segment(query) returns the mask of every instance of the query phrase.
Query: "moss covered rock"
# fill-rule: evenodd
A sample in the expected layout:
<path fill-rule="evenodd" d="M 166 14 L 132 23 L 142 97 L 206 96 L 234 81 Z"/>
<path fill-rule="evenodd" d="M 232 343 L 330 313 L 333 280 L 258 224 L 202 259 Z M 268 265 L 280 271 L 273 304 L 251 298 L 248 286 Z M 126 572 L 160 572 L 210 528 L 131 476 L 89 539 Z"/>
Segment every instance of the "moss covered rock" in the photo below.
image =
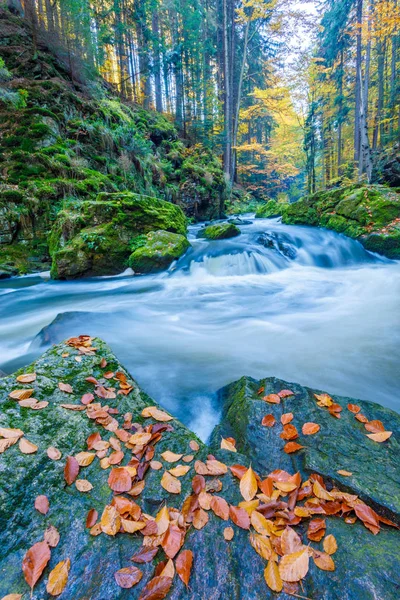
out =
<path fill-rule="evenodd" d="M 186 252 L 190 245 L 185 236 L 164 231 L 155 231 L 147 234 L 144 244 L 135 250 L 131 255 L 129 259 L 129 265 L 135 272 L 142 273 L 148 273 L 160 271 L 169 267 L 172 262 L 176 260 Z"/>
<path fill-rule="evenodd" d="M 235 237 L 241 234 L 240 230 L 237 226 L 232 223 L 219 223 L 212 225 L 208 226 L 200 230 L 197 237 L 204 237 L 211 240 L 225 239 Z"/>
<path fill-rule="evenodd" d="M 182 235 L 183 240 L 186 229 L 186 219 L 181 209 L 176 205 L 157 199 L 127 192 L 115 194 L 100 194 L 97 200 L 84 202 L 73 210 L 60 212 L 49 238 L 49 245 L 52 258 L 51 277 L 58 279 L 66 279 L 97 275 L 110 275 L 119 273 L 128 266 L 128 260 L 133 250 L 137 248 L 137 239 L 155 228 Z"/>
<path fill-rule="evenodd" d="M 287 224 L 299 224 L 325 227 L 359 240 L 366 249 L 380 253 L 391 258 L 400 258 L 400 195 L 395 191 L 380 185 L 369 185 L 358 184 L 350 186 L 321 192 L 308 196 L 297 202 L 282 207 L 281 213 L 283 222 Z"/>
<path fill-rule="evenodd" d="M 280 216 L 282 213 L 282 208 L 284 205 L 273 200 L 269 200 L 269 201 L 259 207 L 256 212 L 256 218 L 270 218 Z"/>

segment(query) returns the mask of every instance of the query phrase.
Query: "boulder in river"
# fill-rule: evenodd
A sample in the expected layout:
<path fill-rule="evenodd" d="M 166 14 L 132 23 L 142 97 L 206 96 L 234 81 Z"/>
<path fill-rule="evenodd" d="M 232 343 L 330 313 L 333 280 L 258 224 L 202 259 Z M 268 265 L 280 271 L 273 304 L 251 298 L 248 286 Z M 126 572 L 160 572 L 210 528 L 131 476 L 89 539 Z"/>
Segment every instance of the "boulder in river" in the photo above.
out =
<path fill-rule="evenodd" d="M 135 245 L 135 239 L 155 229 L 186 235 L 186 218 L 181 209 L 177 206 L 165 201 L 136 194 L 125 192 L 123 193 L 100 193 L 96 201 L 87 201 L 80 204 L 78 210 L 62 211 L 59 215 L 50 235 L 49 242 L 52 263 L 51 276 L 56 279 L 70 279 L 87 276 L 100 275 L 110 275 L 119 273 L 128 266 L 128 260 Z"/>
<path fill-rule="evenodd" d="M 32 584 L 34 600 L 49 598 L 56 578 L 65 600 L 147 598 L 148 586 L 160 587 L 164 593 L 153 597 L 192 600 L 260 600 L 298 596 L 328 600 L 397 599 L 400 584 L 399 559 L 400 484 L 398 463 L 400 416 L 374 403 L 330 396 L 273 378 L 257 381 L 246 377 L 220 391 L 224 413 L 208 447 L 144 393 L 102 340 L 79 336 L 49 350 L 31 366 L 0 380 L 0 516 L 2 535 L 0 597 L 10 594 L 28 595 Z M 379 422 L 393 433 L 383 444 L 367 437 L 374 428 L 380 430 Z M 267 580 L 273 572 L 280 597 L 268 587 L 263 574 L 268 564 Z M 288 443 L 302 446 L 289 455 L 283 449 Z M 57 580 L 55 568 L 62 560 L 64 570 Z M 121 586 L 121 582 L 134 586 L 131 592 Z"/>
<path fill-rule="evenodd" d="M 129 266 L 137 273 L 149 273 L 161 271 L 168 268 L 172 263 L 185 253 L 190 246 L 190 244 L 184 235 L 173 233 L 166 231 L 161 230 L 148 233 L 143 240 L 143 245 L 137 248 L 131 255 L 129 259 Z"/>
<path fill-rule="evenodd" d="M 199 231 L 198 237 L 204 237 L 211 240 L 225 239 L 235 237 L 241 233 L 239 228 L 235 224 L 228 222 L 223 223 L 218 223 L 210 225 Z"/>

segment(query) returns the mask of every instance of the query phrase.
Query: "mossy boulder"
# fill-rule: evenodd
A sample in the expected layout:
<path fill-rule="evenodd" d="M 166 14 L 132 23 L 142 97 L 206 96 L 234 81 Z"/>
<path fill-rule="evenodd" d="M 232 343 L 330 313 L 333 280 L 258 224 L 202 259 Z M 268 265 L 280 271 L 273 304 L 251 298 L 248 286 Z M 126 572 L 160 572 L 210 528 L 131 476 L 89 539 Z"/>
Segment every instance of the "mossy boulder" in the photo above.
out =
<path fill-rule="evenodd" d="M 287 224 L 299 224 L 325 227 L 358 240 L 363 244 L 366 249 L 377 252 L 394 259 L 400 258 L 400 196 L 396 191 L 380 185 L 371 185 L 358 184 L 317 193 L 283 207 L 281 213 L 283 222 Z"/>
<path fill-rule="evenodd" d="M 64 600 L 89 598 L 93 600 L 138 598 L 160 562 L 167 558 L 161 547 L 154 561 L 136 565 L 143 573 L 142 579 L 132 591 L 118 587 L 114 577 L 116 571 L 134 564 L 131 559 L 143 542 L 143 534 L 92 532 L 85 526 L 89 510 L 95 509 L 101 518 L 104 508 L 116 499 L 107 482 L 112 468 L 95 456 L 90 466 L 81 467 L 78 478 L 88 480 L 94 487 L 88 493 L 79 492 L 74 483 L 67 485 L 64 476 L 66 458 L 88 450 L 86 441 L 89 435 L 96 434 L 113 445 L 106 453 L 109 457 L 123 431 L 133 434 L 137 427 L 150 425 L 162 433 L 154 438 L 151 452 L 140 455 L 137 476 L 145 485 L 139 495 L 119 494 L 122 503 L 133 499 L 145 514 L 154 517 L 163 506 L 188 511 L 193 499 L 192 482 L 199 460 L 204 462 L 211 454 L 228 467 L 233 465 L 252 466 L 262 479 L 277 469 L 300 473 L 303 482 L 321 475 L 330 490 L 333 484 L 345 492 L 359 496 L 381 516 L 399 523 L 400 493 L 398 460 L 400 428 L 400 416 L 374 403 L 333 396 L 343 409 L 339 420 L 332 417 L 326 408 L 317 405 L 313 390 L 272 378 L 257 381 L 245 377 L 219 391 L 223 411 L 222 420 L 213 432 L 210 445 L 206 446 L 175 417 L 166 423 L 143 416 L 143 410 L 150 406 L 161 408 L 141 390 L 107 345 L 97 338 L 80 350 L 64 342 L 52 348 L 30 366 L 0 380 L 0 427 L 20 429 L 26 439 L 37 446 L 37 452 L 23 454 L 16 443 L 5 449 L 0 458 L 0 521 L 2 528 L 0 595 L 17 594 L 29 595 L 29 588 L 23 577 L 22 562 L 28 549 L 42 539 L 50 524 L 60 533 L 59 543 L 51 549 L 51 558 L 33 591 L 32 600 L 49 599 L 46 587 L 50 571 L 62 560 L 69 558 L 71 563 L 67 584 L 62 594 Z M 291 588 L 279 596 L 282 600 L 290 600 L 294 593 L 303 597 L 330 600 L 393 600 L 398 597 L 400 578 L 398 567 L 400 535 L 399 530 L 382 522 L 379 534 L 375 536 L 359 521 L 346 523 L 341 514 L 329 515 L 324 513 L 315 515 L 326 520 L 326 533 L 335 535 L 339 547 L 333 556 L 335 571 L 319 570 L 312 560 L 299 594 Z M 168 600 L 202 600 L 206 598 L 241 600 L 271 600 L 277 597 L 266 585 L 263 575 L 267 562 L 250 546 L 249 531 L 216 516 L 212 510 L 206 510 L 208 523 L 200 530 L 188 523 L 183 549 L 193 551 L 193 565 L 188 588 L 175 574 Z M 205 475 L 208 493 L 224 498 L 232 506 L 242 502 L 238 480 L 229 469 L 224 475 Z M 364 426 L 347 408 L 347 402 L 357 403 L 369 420 L 379 419 L 393 431 L 392 437 L 381 445 L 367 438 Z M 170 493 L 160 485 L 163 474 L 179 463 L 166 462 L 165 450 L 185 456 L 189 470 L 180 477 L 180 493 Z M 292 423 L 298 428 L 302 449 L 290 456 L 283 451 L 281 416 L 289 411 L 294 415 Z M 9 396 L 11 391 L 30 387 L 35 398 L 49 403 L 38 411 L 21 405 Z M 91 419 L 80 401 L 83 394 L 95 394 L 95 401 L 110 408 L 111 423 L 101 414 Z M 309 520 L 305 519 L 301 524 L 291 525 L 311 548 L 322 550 L 323 540 L 309 544 L 306 535 Z M 288 388 L 295 393 L 283 399 L 280 404 L 268 404 L 262 398 L 263 394 L 276 393 Z M 132 465 L 140 451 L 120 443 L 124 454 L 119 466 Z M 38 495 L 46 495 L 49 501 L 49 511 L 44 515 L 33 507 Z M 286 505 L 287 492 L 278 500 L 282 527 L 291 514 Z M 303 422 L 317 422 L 321 429 L 314 435 L 306 436 L 301 433 Z M 221 449 L 221 437 L 235 437 L 237 452 Z M 15 376 L 35 372 L 36 380 L 28 384 L 19 383 Z M 274 414 L 277 423 L 271 428 L 260 425 L 266 413 Z M 116 393 L 105 399 L 103 390 L 124 391 L 119 382 L 126 377 L 125 393 Z M 61 454 L 60 460 L 52 460 L 47 453 L 49 447 L 56 447 Z M 227 541 L 223 533 L 227 526 L 235 528 L 233 541 Z M 265 515 L 274 504 L 273 500 L 258 507 Z M 60 383 L 71 385 L 70 394 L 60 389 Z M 346 477 L 338 472 L 339 468 L 352 473 Z M 316 509 L 325 501 L 308 504 Z M 71 405 L 84 409 L 71 411 Z"/>
<path fill-rule="evenodd" d="M 131 254 L 128 264 L 136 273 L 150 273 L 160 271 L 168 268 L 172 262 L 176 260 L 186 252 L 190 245 L 185 236 L 160 230 L 148 233 L 144 245 L 138 248 Z"/>
<path fill-rule="evenodd" d="M 58 279 L 68 279 L 86 276 L 117 274 L 127 267 L 132 251 L 138 248 L 137 239 L 155 229 L 180 234 L 184 240 L 186 229 L 186 217 L 178 206 L 153 198 L 126 192 L 115 194 L 99 194 L 97 200 L 84 202 L 72 210 L 60 212 L 49 238 L 49 245 L 52 261 L 51 277 Z"/>
<path fill-rule="evenodd" d="M 284 205 L 273 200 L 269 200 L 269 201 L 259 207 L 256 212 L 256 218 L 271 218 L 281 216 Z"/>
<path fill-rule="evenodd" d="M 215 240 L 231 238 L 240 235 L 240 230 L 237 226 L 232 223 L 219 223 L 210 225 L 199 231 L 198 237 L 203 237 L 211 240 Z"/>

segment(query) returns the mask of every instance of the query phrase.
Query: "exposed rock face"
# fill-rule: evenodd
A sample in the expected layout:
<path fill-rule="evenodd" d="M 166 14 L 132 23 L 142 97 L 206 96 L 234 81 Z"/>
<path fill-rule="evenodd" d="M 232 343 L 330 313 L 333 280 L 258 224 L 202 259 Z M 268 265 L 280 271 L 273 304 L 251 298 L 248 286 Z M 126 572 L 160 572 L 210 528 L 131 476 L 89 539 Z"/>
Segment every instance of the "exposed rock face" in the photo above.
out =
<path fill-rule="evenodd" d="M 15 375 L 0 379 L 0 427 L 20 428 L 28 440 L 39 447 L 34 454 L 21 454 L 17 443 L 6 449 L 0 459 L 0 518 L 2 533 L 0 596 L 12 593 L 29 594 L 21 569 L 24 554 L 33 544 L 42 540 L 47 526 L 54 525 L 60 533 L 60 542 L 51 551 L 51 559 L 33 592 L 34 600 L 49 598 L 45 588 L 49 573 L 59 561 L 70 558 L 71 566 L 67 584 L 62 596 L 65 600 L 95 600 L 137 598 L 154 573 L 154 563 L 137 565 L 143 573 L 142 581 L 130 592 L 116 585 L 113 573 L 132 564 L 129 560 L 143 542 L 142 533 L 91 536 L 85 525 L 87 513 L 93 507 L 101 515 L 105 506 L 112 501 L 113 495 L 107 484 L 110 468 L 101 468 L 98 457 L 89 466 L 80 468 L 79 478 L 89 480 L 94 489 L 86 493 L 79 492 L 74 484 L 67 485 L 63 474 L 66 458 L 86 450 L 87 435 L 98 432 L 104 441 L 116 435 L 82 412 L 62 408 L 62 404 L 80 404 L 81 395 L 95 391 L 87 377 L 95 377 L 100 385 L 118 388 L 118 380 L 104 378 L 108 371 L 125 375 L 130 391 L 112 398 L 94 400 L 119 410 L 113 416 L 122 428 L 123 414 L 132 412 L 132 423 L 155 423 L 141 415 L 143 408 L 156 405 L 135 383 L 103 342 L 94 339 L 95 353 L 78 355 L 78 350 L 64 344 L 54 347 L 23 372 L 36 372 L 36 381 L 28 384 L 17 383 Z M 223 408 L 223 420 L 213 433 L 210 448 L 204 445 L 176 419 L 172 419 L 156 444 L 154 459 L 163 463 L 161 470 L 148 469 L 144 474 L 145 487 L 139 496 L 133 498 L 146 514 L 154 516 L 166 501 L 168 508 L 179 507 L 190 494 L 195 460 L 205 461 L 210 452 L 226 465 L 251 465 L 263 478 L 274 469 L 284 469 L 291 473 L 299 471 L 304 481 L 313 473 L 318 473 L 341 489 L 360 496 L 381 515 L 400 522 L 400 481 L 398 464 L 400 416 L 374 403 L 355 401 L 369 420 L 380 419 L 394 433 L 388 441 L 380 445 L 366 437 L 364 427 L 346 407 L 349 398 L 333 397 L 343 408 L 340 419 L 333 418 L 324 407 L 317 406 L 312 390 L 271 378 L 260 381 L 243 378 L 220 391 Z M 310 569 L 299 592 L 301 596 L 331 600 L 397 600 L 400 583 L 398 564 L 400 535 L 397 529 L 382 524 L 381 532 L 375 536 L 358 521 L 349 525 L 339 516 L 325 516 L 328 534 L 334 534 L 339 548 L 333 557 L 337 568 L 332 572 L 321 571 L 310 560 Z M 193 551 L 194 561 L 188 589 L 176 575 L 167 598 L 189 600 L 261 600 L 276 598 L 288 600 L 293 596 L 283 593 L 278 597 L 266 587 L 263 576 L 266 561 L 255 552 L 249 542 L 249 531 L 239 528 L 207 511 L 209 522 L 199 531 L 192 527 L 187 531 L 184 548 Z M 163 471 L 177 465 L 166 462 L 160 455 L 166 451 L 195 455 L 188 473 L 180 478 L 182 489 L 180 494 L 170 494 L 160 486 Z M 288 456 L 282 449 L 280 416 L 291 411 L 300 434 L 299 442 L 306 448 Z M 211 491 L 221 481 L 223 488 L 217 493 L 236 506 L 241 500 L 238 481 L 229 471 L 220 477 L 205 476 Z M 39 401 L 45 400 L 50 403 L 39 411 L 22 407 L 8 395 L 13 390 L 29 387 Z M 258 392 L 260 386 L 265 388 L 264 395 L 289 388 L 295 393 L 277 405 L 266 403 Z M 34 508 L 35 498 L 43 493 L 49 499 L 50 509 L 44 516 Z M 238 453 L 220 449 L 221 436 L 235 436 Z M 311 420 L 322 427 L 316 435 L 302 436 L 301 425 Z M 277 422 L 272 428 L 261 426 L 261 420 L 266 413 L 274 414 Z M 62 453 L 61 460 L 51 460 L 46 453 L 51 445 Z M 228 543 L 222 532 L 226 526 L 234 526 L 234 539 Z M 65 393 L 59 389 L 59 382 L 72 385 L 73 393 Z M 307 544 L 305 522 L 296 528 Z M 338 474 L 337 469 L 346 469 L 353 474 L 347 478 Z M 125 455 L 121 464 L 125 465 L 131 456 L 122 443 Z M 195 439 L 200 450 L 193 450 L 189 445 Z M 312 542 L 313 548 L 322 548 L 322 542 Z M 160 549 L 155 564 L 165 556 Z"/>
<path fill-rule="evenodd" d="M 199 231 L 198 237 L 204 237 L 208 239 L 214 240 L 231 238 L 240 235 L 240 230 L 235 224 L 227 222 L 228 223 L 219 223 L 212 225 L 210 225 Z"/>
<path fill-rule="evenodd" d="M 136 249 L 131 255 L 129 259 L 129 265 L 136 273 L 148 273 L 157 272 L 166 269 L 176 260 L 186 252 L 190 245 L 185 236 L 165 231 L 155 231 L 147 234 L 144 245 Z"/>
<path fill-rule="evenodd" d="M 110 275 L 119 273 L 128 266 L 128 260 L 135 246 L 135 241 L 139 237 L 155 228 L 184 235 L 186 231 L 186 218 L 179 207 L 164 201 L 127 192 L 112 194 L 99 194 L 97 201 L 88 201 L 81 204 L 79 210 L 61 211 L 50 235 L 49 246 L 53 261 L 51 272 L 52 277 L 58 279 L 69 279 L 93 275 Z M 139 245 L 144 244 L 141 237 Z"/>
<path fill-rule="evenodd" d="M 283 223 L 317 226 L 325 227 L 360 241 L 366 249 L 395 259 L 400 258 L 400 195 L 395 191 L 380 185 L 364 185 L 360 184 L 316 193 L 291 204 L 269 203 L 256 214 L 260 217 L 267 217 L 281 215 Z"/>

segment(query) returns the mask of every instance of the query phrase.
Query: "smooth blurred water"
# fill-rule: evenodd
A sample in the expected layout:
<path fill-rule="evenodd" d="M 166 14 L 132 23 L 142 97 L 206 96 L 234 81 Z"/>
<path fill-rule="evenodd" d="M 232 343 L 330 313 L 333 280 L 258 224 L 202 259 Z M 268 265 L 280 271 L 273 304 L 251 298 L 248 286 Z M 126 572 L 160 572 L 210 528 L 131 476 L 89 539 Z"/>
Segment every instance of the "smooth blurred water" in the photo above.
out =
<path fill-rule="evenodd" d="M 400 264 L 366 252 L 358 242 L 325 230 L 282 225 L 278 220 L 252 219 L 252 225 L 241 225 L 242 235 L 231 240 L 209 241 L 196 239 L 197 225 L 190 228 L 192 249 L 166 273 L 143 277 L 124 276 L 64 282 L 49 281 L 39 275 L 0 281 L 0 369 L 10 373 L 44 351 L 36 335 L 60 313 L 67 313 L 53 330 L 54 342 L 84 332 L 104 338 L 146 391 L 205 438 L 219 419 L 219 409 L 213 394 L 218 388 L 244 375 L 257 377 L 275 376 L 337 393 L 375 401 L 400 411 L 398 386 L 400 345 Z"/>

